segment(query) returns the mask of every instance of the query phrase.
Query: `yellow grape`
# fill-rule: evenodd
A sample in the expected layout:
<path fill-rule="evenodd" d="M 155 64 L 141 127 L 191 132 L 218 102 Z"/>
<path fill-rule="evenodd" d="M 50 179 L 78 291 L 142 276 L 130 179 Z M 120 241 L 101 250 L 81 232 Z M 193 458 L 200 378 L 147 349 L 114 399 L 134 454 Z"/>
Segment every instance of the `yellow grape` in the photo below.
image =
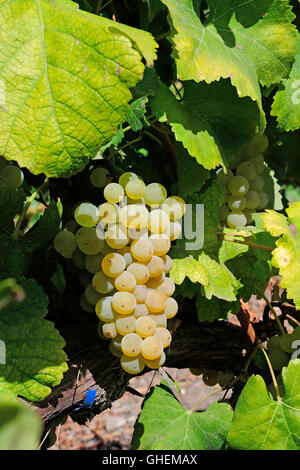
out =
<path fill-rule="evenodd" d="M 175 285 L 172 279 L 169 278 L 165 278 L 165 279 L 157 288 L 158 291 L 164 294 L 168 297 L 171 297 L 173 294 L 175 290 Z"/>
<path fill-rule="evenodd" d="M 149 270 L 145 264 L 139 262 L 135 262 L 128 266 L 127 271 L 131 272 L 135 278 L 138 285 L 139 284 L 145 284 L 148 280 L 150 276 L 150 274 Z"/>
<path fill-rule="evenodd" d="M 144 194 L 146 187 L 145 183 L 141 180 L 137 178 L 131 180 L 126 184 L 125 191 L 128 197 L 135 200 L 142 198 Z"/>
<path fill-rule="evenodd" d="M 153 360 L 158 358 L 162 355 L 163 349 L 161 342 L 158 338 L 153 336 L 149 336 L 142 341 L 141 348 L 141 353 L 144 358 L 149 360 Z"/>
<path fill-rule="evenodd" d="M 156 327 L 156 322 L 149 315 L 145 315 L 145 316 L 138 317 L 136 320 L 135 326 L 135 330 L 136 332 L 140 337 L 145 338 L 151 336 L 155 333 Z"/>
<path fill-rule="evenodd" d="M 104 226 L 118 222 L 119 218 L 119 213 L 120 209 L 118 205 L 114 203 L 111 203 L 108 202 L 101 204 L 98 209 L 99 213 L 99 217 L 102 225 Z"/>
<path fill-rule="evenodd" d="M 185 201 L 181 198 L 177 196 L 171 196 L 166 199 L 162 205 L 162 209 L 168 214 L 170 220 L 173 221 L 182 218 L 186 210 L 186 206 Z"/>
<path fill-rule="evenodd" d="M 180 223 L 178 222 L 170 222 L 170 223 L 166 232 L 166 234 L 170 239 L 172 242 L 180 237 L 182 228 Z"/>
<path fill-rule="evenodd" d="M 174 298 L 170 297 L 167 300 L 167 304 L 165 309 L 164 312 L 166 315 L 167 319 L 171 319 L 172 318 L 177 314 L 178 310 L 178 306 L 177 302 Z"/>
<path fill-rule="evenodd" d="M 157 313 L 163 312 L 167 305 L 167 300 L 168 300 L 167 296 L 163 293 L 162 293 L 157 290 L 152 290 L 152 291 L 148 293 L 145 303 L 145 304 L 150 312 Z"/>
<path fill-rule="evenodd" d="M 128 246 L 126 246 L 122 248 L 117 250 L 118 253 L 122 255 L 125 260 L 126 266 L 127 268 L 131 263 L 132 265 L 133 259 L 131 254 L 130 247 Z"/>
<path fill-rule="evenodd" d="M 119 203 L 123 198 L 125 193 L 123 188 L 120 184 L 116 183 L 110 183 L 105 187 L 104 191 L 104 195 L 105 199 L 109 202 L 115 203 Z"/>
<path fill-rule="evenodd" d="M 170 221 L 169 217 L 167 213 L 160 209 L 155 209 L 150 212 L 148 222 L 148 228 L 150 232 L 158 234 L 162 233 L 167 231 Z"/>
<path fill-rule="evenodd" d="M 96 314 L 100 320 L 106 323 L 107 322 L 111 322 L 115 321 L 117 316 L 115 311 L 113 310 L 112 305 L 112 296 L 107 296 L 102 298 L 96 303 L 95 310 Z"/>
<path fill-rule="evenodd" d="M 126 335 L 122 338 L 121 345 L 121 349 L 123 353 L 129 357 L 134 357 L 140 354 L 141 348 L 142 339 L 138 334 L 134 333 L 130 333 Z"/>
<path fill-rule="evenodd" d="M 144 194 L 144 199 L 147 205 L 151 207 L 157 207 L 161 205 L 164 202 L 167 197 L 167 192 L 165 188 L 165 187 L 158 183 L 152 183 L 148 185 L 147 184 Z"/>
<path fill-rule="evenodd" d="M 164 264 L 163 260 L 159 257 L 154 255 L 152 258 L 146 265 L 148 269 L 150 277 L 156 277 L 161 276 L 164 271 Z"/>
<path fill-rule="evenodd" d="M 132 292 L 135 297 L 138 304 L 141 304 L 145 302 L 148 292 L 148 287 L 143 284 L 138 284 Z"/>
<path fill-rule="evenodd" d="M 159 327 L 157 327 L 153 337 L 157 337 L 161 342 L 164 348 L 168 347 L 171 343 L 172 338 L 171 335 L 171 334 L 167 328 L 163 328 Z"/>
<path fill-rule="evenodd" d="M 161 276 L 150 278 L 147 283 L 147 287 L 151 289 L 158 289 L 158 287 L 162 284 L 166 277 L 164 271 Z"/>
<path fill-rule="evenodd" d="M 145 304 L 143 303 L 139 303 L 141 304 L 137 304 L 134 313 L 134 315 L 136 318 L 144 316 L 149 315 L 149 312 Z"/>
<path fill-rule="evenodd" d="M 157 256 L 161 256 L 166 254 L 170 250 L 171 244 L 170 238 L 166 235 L 166 234 L 163 233 L 159 234 L 152 234 L 149 238 L 153 246 L 153 254 Z"/>
<path fill-rule="evenodd" d="M 162 366 L 163 366 L 164 362 L 165 364 L 166 356 L 164 350 L 161 355 L 161 356 L 156 359 L 153 360 L 145 359 L 145 365 L 151 369 L 157 369 Z"/>
<path fill-rule="evenodd" d="M 119 291 L 132 292 L 135 290 L 136 286 L 136 281 L 134 276 L 129 272 L 125 271 L 119 275 L 115 280 L 115 284 L 114 282 L 115 288 Z"/>
<path fill-rule="evenodd" d="M 113 307 L 119 314 L 126 315 L 133 313 L 136 307 L 136 299 L 132 293 L 126 292 L 121 292 L 119 291 L 114 294 L 112 298 L 112 305 Z"/>
<path fill-rule="evenodd" d="M 161 257 L 164 262 L 164 272 L 167 274 L 171 271 L 173 263 L 171 258 L 169 255 L 165 255 Z"/>
<path fill-rule="evenodd" d="M 129 240 L 127 230 L 123 225 L 119 224 L 113 224 L 108 227 L 108 228 L 105 235 L 105 239 L 107 244 L 112 248 L 116 249 L 120 249 L 124 247 L 128 244 Z"/>
<path fill-rule="evenodd" d="M 121 315 L 115 321 L 117 333 L 123 336 L 124 336 L 135 331 L 136 319 L 133 315 L 126 316 L 122 315 Z"/>
<path fill-rule="evenodd" d="M 118 180 L 119 185 L 120 185 L 125 189 L 128 182 L 133 180 L 135 179 L 139 179 L 139 178 L 135 173 L 131 172 L 124 172 L 119 178 L 119 182 Z"/>
<path fill-rule="evenodd" d="M 152 317 L 156 324 L 157 329 L 159 327 L 166 328 L 167 324 L 167 318 L 165 313 L 159 314 L 153 314 L 149 315 Z"/>
<path fill-rule="evenodd" d="M 152 258 L 153 254 L 153 247 L 152 242 L 147 239 L 141 238 L 137 240 L 136 240 L 132 243 L 130 248 L 132 256 L 137 260 L 142 262 L 146 262 L 150 260 Z"/>
<path fill-rule="evenodd" d="M 98 222 L 99 218 L 99 215 L 98 208 L 94 205 L 90 203 L 80 203 L 76 208 L 74 212 L 74 217 L 77 223 L 82 226 L 87 227 L 91 227 L 95 226 Z"/>
<path fill-rule="evenodd" d="M 124 271 L 126 267 L 126 263 L 124 258 L 123 257 L 123 256 L 118 253 L 113 253 L 106 255 L 103 259 L 101 264 L 103 272 L 109 277 L 113 277 L 113 278 L 117 277 Z"/>
<path fill-rule="evenodd" d="M 148 222 L 149 214 L 148 209 L 144 205 L 140 204 L 134 204 L 120 208 L 120 220 L 123 225 L 129 229 L 142 229 L 148 226 Z"/>
<path fill-rule="evenodd" d="M 103 334 L 106 338 L 110 338 L 111 339 L 116 337 L 117 335 L 116 325 L 115 322 L 110 322 L 112 323 L 104 323 L 102 326 Z"/>
<path fill-rule="evenodd" d="M 124 371 L 128 373 L 133 375 L 138 374 L 143 370 L 145 366 L 145 362 L 144 358 L 140 355 L 136 357 L 129 357 L 123 354 L 121 358 L 121 366 Z"/>

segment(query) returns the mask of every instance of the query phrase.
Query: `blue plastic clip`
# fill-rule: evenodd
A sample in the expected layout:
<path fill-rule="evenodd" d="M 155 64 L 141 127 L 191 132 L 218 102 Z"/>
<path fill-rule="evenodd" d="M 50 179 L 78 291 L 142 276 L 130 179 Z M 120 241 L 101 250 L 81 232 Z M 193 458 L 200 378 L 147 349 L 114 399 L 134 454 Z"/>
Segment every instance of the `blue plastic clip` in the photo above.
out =
<path fill-rule="evenodd" d="M 84 401 L 81 406 L 74 409 L 74 411 L 76 411 L 85 408 L 91 408 L 95 400 L 96 396 L 96 390 L 90 390 L 88 391 L 87 391 L 85 396 Z"/>

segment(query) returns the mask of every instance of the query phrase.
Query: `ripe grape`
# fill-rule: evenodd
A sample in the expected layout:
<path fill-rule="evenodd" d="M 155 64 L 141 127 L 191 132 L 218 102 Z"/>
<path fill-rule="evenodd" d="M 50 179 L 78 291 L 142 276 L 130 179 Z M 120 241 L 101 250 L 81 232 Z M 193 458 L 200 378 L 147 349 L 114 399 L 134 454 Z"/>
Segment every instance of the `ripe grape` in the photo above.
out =
<path fill-rule="evenodd" d="M 162 366 L 163 366 L 164 362 L 165 364 L 166 356 L 164 350 L 161 355 L 161 356 L 156 359 L 153 360 L 145 359 L 145 365 L 151 369 L 157 369 Z"/>
<path fill-rule="evenodd" d="M 105 275 L 102 271 L 99 271 L 93 276 L 92 283 L 93 286 L 96 291 L 102 294 L 106 294 L 112 292 L 114 288 L 113 279 L 111 279 Z"/>
<path fill-rule="evenodd" d="M 155 321 L 156 325 L 156 327 L 166 328 L 167 324 L 167 318 L 165 313 L 161 314 L 152 314 L 150 315 L 153 320 Z"/>
<path fill-rule="evenodd" d="M 129 357 L 123 354 L 121 358 L 121 366 L 124 371 L 128 373 L 133 375 L 138 374 L 143 370 L 145 366 L 145 362 L 144 358 L 140 355 L 136 357 Z"/>
<path fill-rule="evenodd" d="M 120 315 L 115 322 L 117 331 L 120 335 L 124 336 L 135 331 L 136 322 L 136 318 L 132 315 L 128 316 Z"/>
<path fill-rule="evenodd" d="M 227 223 L 230 228 L 235 229 L 238 227 L 245 227 L 247 223 L 247 218 L 243 212 L 241 211 L 233 211 L 228 215 L 227 219 Z"/>
<path fill-rule="evenodd" d="M 137 178 L 130 180 L 126 185 L 125 190 L 128 197 L 135 200 L 142 198 L 144 194 L 146 187 L 145 183 L 141 180 Z"/>
<path fill-rule="evenodd" d="M 213 370 L 206 370 L 203 374 L 202 378 L 204 383 L 209 386 L 213 386 L 217 384 L 218 382 L 218 378 L 219 374 L 217 371 Z"/>
<path fill-rule="evenodd" d="M 165 188 L 165 187 L 158 183 L 152 183 L 148 185 L 147 184 L 144 194 L 144 198 L 147 205 L 151 207 L 157 207 L 159 206 L 166 200 L 167 196 L 167 192 Z"/>
<path fill-rule="evenodd" d="M 229 169 L 228 169 L 226 174 L 223 169 L 220 169 L 217 173 L 217 182 L 221 185 L 227 185 L 230 179 L 233 176 L 233 172 Z"/>
<path fill-rule="evenodd" d="M 105 226 L 109 224 L 113 224 L 119 221 L 119 213 L 120 209 L 118 205 L 110 202 L 106 202 L 106 203 L 101 204 L 98 209 L 100 221 L 103 226 Z"/>
<path fill-rule="evenodd" d="M 240 197 L 230 196 L 228 203 L 229 209 L 231 209 L 231 211 L 243 211 L 246 206 L 246 201 L 245 197 Z M 227 218 L 229 214 L 228 212 L 227 216 Z"/>
<path fill-rule="evenodd" d="M 132 293 L 128 292 L 124 292 L 118 291 L 113 295 L 112 300 L 112 305 L 113 307 L 119 314 L 126 315 L 133 313 L 136 307 L 136 299 L 134 295 Z"/>
<path fill-rule="evenodd" d="M 250 162 L 246 161 L 240 163 L 237 168 L 236 171 L 236 175 L 245 177 L 248 181 L 248 182 L 252 180 L 256 176 L 256 172 L 255 168 Z"/>
<path fill-rule="evenodd" d="M 116 325 L 115 322 L 110 322 L 112 323 L 104 323 L 102 326 L 103 335 L 107 338 L 109 338 L 111 339 L 116 337 L 117 335 Z"/>
<path fill-rule="evenodd" d="M 180 237 L 182 228 L 180 223 L 178 222 L 170 222 L 168 228 L 166 232 L 167 236 L 169 237 L 172 242 Z"/>
<path fill-rule="evenodd" d="M 145 303 L 145 304 L 150 312 L 157 313 L 163 312 L 166 307 L 168 298 L 167 298 L 166 294 L 162 293 L 157 290 L 153 290 L 148 293 Z"/>
<path fill-rule="evenodd" d="M 172 318 L 177 314 L 178 310 L 178 304 L 176 300 L 174 298 L 170 297 L 167 300 L 167 304 L 165 308 L 164 312 L 166 315 L 167 319 L 171 319 Z"/>
<path fill-rule="evenodd" d="M 263 152 L 267 149 L 269 145 L 269 141 L 267 136 L 263 134 L 264 135 L 256 135 L 252 141 L 251 145 L 252 144 L 254 146 L 257 153 Z"/>
<path fill-rule="evenodd" d="M 126 271 L 125 271 L 119 275 L 115 280 L 114 284 L 116 289 L 120 291 L 124 291 L 133 293 L 136 287 L 136 282 L 135 278 L 130 272 Z"/>
<path fill-rule="evenodd" d="M 159 257 L 154 255 L 148 263 L 146 263 L 147 268 L 148 268 L 150 278 L 155 277 L 161 276 L 164 271 L 164 266 L 165 268 L 164 261 Z"/>
<path fill-rule="evenodd" d="M 148 226 L 148 222 L 149 214 L 148 209 L 144 205 L 140 204 L 134 204 L 122 207 L 120 210 L 120 220 L 123 225 L 128 228 L 133 229 L 142 229 Z"/>
<path fill-rule="evenodd" d="M 123 198 L 125 193 L 123 188 L 120 184 L 116 183 L 110 183 L 105 187 L 104 191 L 104 195 L 105 199 L 109 202 L 115 203 L 119 203 Z"/>
<path fill-rule="evenodd" d="M 54 241 L 54 247 L 57 252 L 61 255 L 66 258 L 71 259 L 73 254 L 77 248 L 77 245 L 75 235 L 71 232 L 65 230 L 61 232 L 60 232 L 55 236 Z"/>
<path fill-rule="evenodd" d="M 117 250 L 118 253 L 122 255 L 125 261 L 127 268 L 133 261 L 133 259 L 131 254 L 130 247 L 128 246 L 126 246 L 122 248 Z"/>
<path fill-rule="evenodd" d="M 112 305 L 112 296 L 105 296 L 107 297 L 103 297 L 96 303 L 95 310 L 96 314 L 101 321 L 105 322 L 112 322 L 116 320 L 117 316 L 115 311 L 113 310 Z"/>
<path fill-rule="evenodd" d="M 164 271 L 161 276 L 150 278 L 147 283 L 147 287 L 151 289 L 156 289 L 162 284 L 166 277 Z"/>
<path fill-rule="evenodd" d="M 149 228 L 145 227 L 141 229 L 137 228 L 129 228 L 128 230 L 128 234 L 131 240 L 136 240 L 141 238 L 146 239 L 148 239 L 148 229 Z"/>
<path fill-rule="evenodd" d="M 156 209 L 151 211 L 149 215 L 148 226 L 149 231 L 153 233 L 159 234 L 167 231 L 170 221 L 169 217 L 167 213 L 160 209 Z"/>
<path fill-rule="evenodd" d="M 134 315 L 136 318 L 144 316 L 149 315 L 149 312 L 145 304 L 143 303 L 139 303 L 138 305 L 137 303 L 134 313 Z"/>
<path fill-rule="evenodd" d="M 234 381 L 235 376 L 232 372 L 228 372 L 224 373 L 225 372 L 219 372 L 218 377 L 218 382 L 221 387 L 229 387 L 232 383 L 233 379 Z"/>
<path fill-rule="evenodd" d="M 165 255 L 161 257 L 164 263 L 164 272 L 167 274 L 171 271 L 173 263 L 171 258 L 169 255 Z"/>
<path fill-rule="evenodd" d="M 100 167 L 93 169 L 90 174 L 90 182 L 94 187 L 99 188 L 103 188 L 109 183 L 110 179 L 110 175 L 107 169 L 103 167 Z"/>
<path fill-rule="evenodd" d="M 259 175 L 263 173 L 264 171 L 264 162 L 263 155 L 261 154 L 259 154 L 250 160 L 250 162 L 254 167 L 257 175 Z"/>
<path fill-rule="evenodd" d="M 78 249 L 76 249 L 73 254 L 72 257 L 72 261 L 75 267 L 76 267 L 81 270 L 85 268 L 85 263 L 86 255 L 83 253 Z"/>
<path fill-rule="evenodd" d="M 237 197 L 241 197 L 245 195 L 249 189 L 249 183 L 247 179 L 243 176 L 234 176 L 229 180 L 228 187 L 228 188 L 232 195 Z"/>
<path fill-rule="evenodd" d="M 122 338 L 121 345 L 121 349 L 123 353 L 129 357 L 134 357 L 140 354 L 141 348 L 142 339 L 138 334 L 134 333 L 130 333 L 126 335 Z"/>
<path fill-rule="evenodd" d="M 143 316 L 141 316 L 136 319 L 135 328 L 136 333 L 141 337 L 144 338 L 152 336 L 155 332 L 156 328 L 156 323 L 151 316 L 147 315 Z"/>
<path fill-rule="evenodd" d="M 24 175 L 21 169 L 17 166 L 8 164 L 8 165 L 0 169 L 0 176 L 7 179 L 11 185 L 15 188 L 19 188 L 22 184 L 24 180 Z"/>
<path fill-rule="evenodd" d="M 142 262 L 146 262 L 150 260 L 152 258 L 153 252 L 153 246 L 150 240 L 148 239 L 141 238 L 136 240 L 131 244 L 130 250 L 133 257 L 137 260 Z"/>
<path fill-rule="evenodd" d="M 138 284 L 145 284 L 148 280 L 150 276 L 150 273 L 148 267 L 144 264 L 140 262 L 133 262 L 129 267 L 128 265 L 127 271 L 129 271 L 135 277 L 137 285 Z"/>
<path fill-rule="evenodd" d="M 90 203 L 80 203 L 76 208 L 74 214 L 75 219 L 78 224 L 84 227 L 92 227 L 96 225 L 98 223 L 99 219 L 99 213 L 98 208 L 94 205 Z"/>
<path fill-rule="evenodd" d="M 108 245 L 112 248 L 116 249 L 120 249 L 124 247 L 128 244 L 129 240 L 126 227 L 120 224 L 111 224 L 107 229 L 105 236 L 105 240 Z"/>
<path fill-rule="evenodd" d="M 149 360 L 153 360 L 158 358 L 162 355 L 163 349 L 161 342 L 158 338 L 153 336 L 149 336 L 142 341 L 141 346 L 141 353 L 144 358 Z"/>
<path fill-rule="evenodd" d="M 135 173 L 131 172 L 124 172 L 120 177 L 118 183 L 125 189 L 128 182 L 134 180 L 134 179 L 138 179 L 138 177 Z"/>
<path fill-rule="evenodd" d="M 171 244 L 170 238 L 166 235 L 166 234 L 163 233 L 159 234 L 152 234 L 149 238 L 153 246 L 153 254 L 157 256 L 161 256 L 166 254 L 170 250 Z"/>
<path fill-rule="evenodd" d="M 85 267 L 90 273 L 94 274 L 101 270 L 101 265 L 103 258 L 103 257 L 102 253 L 99 253 L 95 255 L 86 255 L 85 260 Z"/>
<path fill-rule="evenodd" d="M 117 253 L 113 253 L 106 255 L 103 259 L 101 265 L 103 271 L 106 276 L 115 278 L 119 276 L 125 269 L 126 268 L 126 264 L 125 260 L 121 254 Z"/>
<path fill-rule="evenodd" d="M 165 278 L 162 282 L 157 288 L 158 291 L 164 294 L 168 297 L 171 297 L 175 291 L 175 285 L 173 280 L 169 278 Z"/>
<path fill-rule="evenodd" d="M 82 227 L 77 230 L 76 235 L 76 241 L 79 248 L 82 252 L 88 255 L 93 255 L 97 254 L 101 251 L 104 246 L 104 239 L 100 238 L 97 230 L 93 227 Z"/>
<path fill-rule="evenodd" d="M 162 205 L 162 209 L 169 217 L 170 221 L 174 221 L 178 219 L 182 218 L 186 210 L 186 206 L 185 201 L 181 198 L 177 196 L 171 196 L 166 199 Z"/>
<path fill-rule="evenodd" d="M 168 347 L 171 343 L 172 338 L 171 335 L 171 334 L 168 329 L 160 327 L 156 328 L 156 329 L 153 337 L 157 337 L 161 342 L 164 348 Z"/>
<path fill-rule="evenodd" d="M 251 190 L 249 190 L 247 194 L 245 196 L 246 204 L 246 208 L 251 210 L 255 209 L 259 206 L 261 201 L 260 198 L 259 194 L 255 191 Z"/>

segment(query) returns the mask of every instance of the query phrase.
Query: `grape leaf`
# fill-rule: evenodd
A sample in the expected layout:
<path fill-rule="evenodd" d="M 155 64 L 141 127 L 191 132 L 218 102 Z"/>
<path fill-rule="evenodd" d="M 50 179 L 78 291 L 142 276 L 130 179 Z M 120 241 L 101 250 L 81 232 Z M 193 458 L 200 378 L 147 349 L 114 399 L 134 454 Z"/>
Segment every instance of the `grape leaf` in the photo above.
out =
<path fill-rule="evenodd" d="M 266 165 L 262 176 L 264 180 L 264 184 L 263 191 L 267 193 L 269 198 L 268 208 L 276 210 L 282 210 L 283 208 L 281 190 L 281 188 L 276 179 L 274 175 L 274 170 L 272 170 Z"/>
<path fill-rule="evenodd" d="M 201 294 L 198 294 L 196 300 L 195 304 L 197 309 L 197 314 L 199 322 L 212 322 L 215 320 L 226 319 L 229 314 L 238 312 L 240 308 L 240 303 L 238 300 L 235 302 L 227 302 L 223 300 L 213 297 L 209 300 Z"/>
<path fill-rule="evenodd" d="M 300 450 L 300 383 L 299 379 L 300 371 L 300 360 L 290 361 L 288 368 L 283 368 L 282 373 L 283 384 L 285 388 L 285 395 L 278 401 L 274 401 L 271 395 L 267 391 L 266 385 L 262 377 L 253 375 L 249 379 L 240 396 L 235 409 L 232 423 L 227 438 L 230 446 L 235 449 L 252 450 Z"/>
<path fill-rule="evenodd" d="M 148 98 L 146 97 L 142 97 L 135 100 L 131 103 L 130 104 L 130 109 L 127 114 L 126 119 L 126 120 L 131 127 L 133 131 L 137 131 L 143 129 L 143 127 L 149 127 L 149 124 L 150 125 L 145 117 L 146 111 L 146 103 L 148 102 Z"/>
<path fill-rule="evenodd" d="M 50 386 L 58 385 L 62 381 L 63 373 L 67 370 L 66 355 L 63 350 L 65 343 L 63 339 L 55 328 L 53 323 L 43 318 L 47 313 L 48 298 L 35 280 L 24 280 L 18 282 L 24 289 L 26 297 L 22 302 L 10 304 L 0 312 L 0 338 L 6 345 L 6 364 L 0 364 L 0 394 L 10 392 L 34 401 L 39 401 L 45 398 L 51 391 Z"/>
<path fill-rule="evenodd" d="M 176 284 L 182 284 L 183 280 L 187 277 L 193 282 L 199 282 L 203 287 L 207 299 L 211 299 L 214 296 L 229 301 L 236 301 L 236 291 L 240 286 L 239 282 L 224 264 L 220 264 L 202 252 L 197 260 L 191 256 L 181 259 L 173 259 L 173 264 L 170 276 Z"/>
<path fill-rule="evenodd" d="M 187 410 L 180 404 L 172 394 L 167 386 L 161 385 L 153 388 L 144 401 L 140 415 L 136 423 L 132 443 L 132 449 L 145 450 L 220 450 L 224 445 L 226 436 L 232 420 L 232 409 L 228 404 L 222 403 L 217 403 L 213 404 L 205 411 L 200 413 Z"/>
<path fill-rule="evenodd" d="M 300 74 L 300 37 L 298 40 L 298 47 L 297 52 L 293 66 L 288 79 L 283 80 L 282 85 L 275 95 L 271 110 L 271 115 L 276 116 L 279 127 L 286 131 L 294 131 L 300 127 L 300 82 L 299 78 Z"/>
<path fill-rule="evenodd" d="M 131 90 L 134 98 L 135 99 L 141 98 L 149 95 L 154 96 L 156 93 L 158 89 L 159 85 L 159 79 L 154 67 L 146 67 L 144 72 L 143 79 L 139 82 L 138 83 L 135 88 Z"/>
<path fill-rule="evenodd" d="M 287 296 L 295 301 L 296 308 L 300 308 L 300 239 L 299 235 L 300 225 L 300 202 L 293 202 L 286 211 L 288 216 L 288 218 L 272 210 L 267 210 L 261 217 L 263 221 L 263 226 L 270 232 L 272 236 L 277 237 L 282 236 L 276 242 L 276 247 L 272 252 L 273 257 L 272 262 L 273 266 L 277 267 L 281 276 L 280 286 L 287 289 Z M 291 213 L 291 223 L 295 224 L 298 231 L 298 235 L 296 240 L 292 233 L 289 226 L 289 219 Z"/>
<path fill-rule="evenodd" d="M 202 24 L 193 7 L 193 0 L 161 0 L 169 9 L 174 49 L 173 56 L 176 60 L 179 77 L 183 80 L 204 80 L 209 83 L 220 78 L 230 78 L 232 83 L 237 89 L 239 96 L 249 96 L 261 106 L 261 95 L 258 82 L 267 86 L 278 82 L 288 74 L 296 51 L 296 27 L 291 23 L 295 17 L 291 10 L 291 6 L 284 0 L 236 0 L 233 4 L 232 0 L 212 0 L 208 1 L 210 13 L 206 23 Z"/>
<path fill-rule="evenodd" d="M 159 118 L 166 115 L 177 140 L 183 143 L 190 155 L 196 158 L 197 162 L 208 169 L 212 169 L 219 165 L 225 166 L 240 152 L 243 147 L 254 136 L 256 126 L 259 116 L 257 106 L 248 98 L 240 99 L 228 80 L 223 80 L 217 83 L 213 83 L 209 85 L 205 83 L 183 82 L 184 94 L 182 101 L 178 101 L 174 95 L 164 83 L 160 82 L 159 88 L 155 96 L 150 100 L 153 113 Z M 235 119 L 238 114 L 239 120 Z"/>
<path fill-rule="evenodd" d="M 0 41 L 7 46 L 0 49 L 0 83 L 5 90 L 5 104 L 0 109 L 0 153 L 26 167 L 34 174 L 44 173 L 48 176 L 68 176 L 81 170 L 87 163 L 89 158 L 95 156 L 100 147 L 110 141 L 121 123 L 125 121 L 132 95 L 129 90 L 142 78 L 144 69 L 142 56 L 150 66 L 156 57 L 156 44 L 151 34 L 78 9 L 76 4 L 68 0 L 29 0 L 25 2 L 0 0 Z"/>
<path fill-rule="evenodd" d="M 42 423 L 38 415 L 24 406 L 21 406 L 18 402 L 10 403 L 1 400 L 1 395 L 0 398 L 0 450 L 36 450 L 40 442 L 42 431 Z"/>

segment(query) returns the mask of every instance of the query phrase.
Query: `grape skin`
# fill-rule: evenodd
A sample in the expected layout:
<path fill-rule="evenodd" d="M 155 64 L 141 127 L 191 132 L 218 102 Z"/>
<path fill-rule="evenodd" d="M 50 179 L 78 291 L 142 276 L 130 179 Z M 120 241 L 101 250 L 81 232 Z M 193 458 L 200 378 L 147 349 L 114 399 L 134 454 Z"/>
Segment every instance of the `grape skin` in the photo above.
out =
<path fill-rule="evenodd" d="M 116 289 L 120 291 L 124 291 L 133 293 L 136 287 L 136 281 L 134 277 L 130 272 L 126 271 L 117 276 L 114 283 Z"/>
<path fill-rule="evenodd" d="M 105 199 L 109 202 L 115 203 L 119 203 L 123 198 L 125 194 L 124 191 L 123 187 L 119 184 L 115 183 L 110 183 L 105 187 L 104 191 L 104 195 Z"/>
<path fill-rule="evenodd" d="M 152 258 L 153 254 L 153 246 L 151 242 L 147 239 L 140 238 L 140 239 L 135 240 L 131 245 L 130 250 L 132 255 L 137 261 L 146 262 L 150 260 Z"/>
<path fill-rule="evenodd" d="M 113 279 L 108 278 L 102 271 L 99 271 L 93 276 L 92 280 L 92 284 L 94 289 L 101 294 L 107 294 L 113 291 L 114 288 Z"/>
<path fill-rule="evenodd" d="M 163 351 L 163 347 L 160 340 L 156 337 L 152 336 L 149 336 L 142 341 L 141 346 L 141 353 L 144 358 L 148 360 L 154 360 L 158 358 L 162 355 Z"/>
<path fill-rule="evenodd" d="M 75 219 L 78 224 L 84 227 L 91 227 L 95 226 L 98 222 L 99 218 L 99 212 L 97 207 L 90 203 L 80 203 L 76 208 L 74 214 Z"/>
<path fill-rule="evenodd" d="M 133 313 L 136 307 L 136 299 L 132 293 L 128 292 L 124 292 L 118 291 L 113 296 L 112 301 L 112 305 L 115 310 L 120 314 L 124 315 L 128 315 Z"/>
<path fill-rule="evenodd" d="M 229 180 L 228 187 L 228 188 L 232 195 L 237 197 L 241 197 L 245 195 L 248 192 L 249 188 L 249 183 L 247 179 L 243 176 L 234 176 Z"/>
<path fill-rule="evenodd" d="M 144 369 L 145 365 L 145 360 L 141 355 L 132 358 L 127 356 L 123 354 L 121 358 L 121 366 L 125 372 L 126 372 L 133 375 L 138 374 Z"/>
<path fill-rule="evenodd" d="M 126 335 L 122 338 L 121 345 L 121 349 L 123 353 L 124 354 L 129 357 L 134 357 L 140 354 L 141 348 L 142 339 L 138 334 L 134 333 L 130 333 Z"/>
<path fill-rule="evenodd" d="M 101 264 L 102 270 L 106 276 L 115 278 L 119 276 L 125 269 L 126 268 L 126 264 L 125 260 L 121 254 L 117 253 L 113 253 L 106 255 L 103 259 Z"/>
<path fill-rule="evenodd" d="M 76 235 L 76 241 L 78 246 L 81 251 L 87 255 L 96 255 L 101 251 L 104 246 L 104 240 L 99 237 L 96 229 L 92 227 L 82 227 L 77 230 Z"/>
<path fill-rule="evenodd" d="M 70 259 L 72 258 L 73 254 L 77 248 L 77 245 L 75 235 L 71 232 L 65 230 L 61 232 L 60 232 L 55 236 L 54 241 L 54 247 L 57 252 L 64 257 Z"/>
<path fill-rule="evenodd" d="M 109 173 L 106 168 L 102 167 L 98 167 L 98 168 L 93 169 L 90 174 L 90 182 L 94 187 L 99 188 L 104 188 L 105 186 L 109 181 L 110 177 Z"/>
<path fill-rule="evenodd" d="M 156 324 L 152 317 L 147 315 L 146 316 L 142 316 L 137 318 L 136 320 L 135 329 L 136 333 L 142 338 L 144 338 L 152 336 L 155 332 L 156 328 Z"/>

